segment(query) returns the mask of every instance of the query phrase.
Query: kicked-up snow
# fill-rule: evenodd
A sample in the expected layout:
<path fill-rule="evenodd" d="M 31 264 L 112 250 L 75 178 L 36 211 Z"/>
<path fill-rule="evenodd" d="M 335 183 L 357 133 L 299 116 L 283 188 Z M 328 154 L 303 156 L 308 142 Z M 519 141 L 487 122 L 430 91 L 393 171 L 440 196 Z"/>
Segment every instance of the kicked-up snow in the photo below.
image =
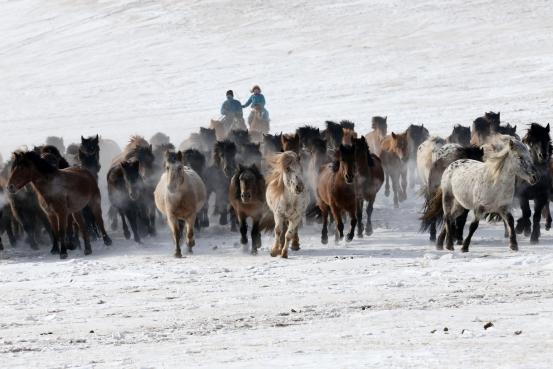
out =
<path fill-rule="evenodd" d="M 320 244 L 320 224 L 306 226 L 300 230 L 302 249 L 285 260 L 268 256 L 273 237 L 265 235 L 258 257 L 242 252 L 238 235 L 218 225 L 197 234 L 195 254 L 175 260 L 168 229 L 160 227 L 158 237 L 138 245 L 123 239 L 121 231 L 113 232 L 114 246 L 93 243 L 93 254 L 84 258 L 81 250 L 72 251 L 67 261 L 51 255 L 46 247 L 33 252 L 23 242 L 14 250 L 4 238 L 5 249 L 0 255 L 0 368 L 549 368 L 553 344 L 553 253 L 551 232 L 543 230 L 539 245 L 530 245 L 527 238 L 519 235 L 519 253 L 509 252 L 501 224 L 481 225 L 473 239 L 470 253 L 435 251 L 426 234 L 418 234 L 418 215 L 423 202 L 410 190 L 408 201 L 396 210 L 380 191 L 373 217 L 375 234 L 347 243 Z M 85 1 L 57 2 L 20 0 L 0 2 L 0 152 L 6 157 L 14 148 L 42 143 L 47 135 L 63 135 L 66 145 L 96 132 L 123 145 L 131 134 L 150 135 L 159 130 L 168 133 L 176 145 L 217 115 L 226 90 L 234 88 L 236 96 L 244 102 L 253 83 L 262 85 L 275 132 L 290 131 L 302 123 L 322 125 L 325 119 L 352 119 L 360 132 L 367 133 L 372 115 L 388 115 L 389 130 L 403 130 L 411 123 L 423 123 L 435 134 L 447 135 L 455 123 L 467 124 L 487 110 L 501 111 L 502 119 L 519 125 L 519 133 L 529 121 L 549 122 L 553 117 L 553 8 L 548 1 L 450 1 L 248 1 Z"/>

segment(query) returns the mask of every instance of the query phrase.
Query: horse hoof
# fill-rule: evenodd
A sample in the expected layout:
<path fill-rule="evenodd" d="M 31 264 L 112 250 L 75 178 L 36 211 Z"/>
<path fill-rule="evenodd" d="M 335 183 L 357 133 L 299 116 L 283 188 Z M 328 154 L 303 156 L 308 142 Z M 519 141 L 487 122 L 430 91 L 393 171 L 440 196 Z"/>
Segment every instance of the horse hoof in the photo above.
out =
<path fill-rule="evenodd" d="M 358 238 L 363 238 L 364 236 L 363 232 L 358 232 L 357 235 Z"/>
<path fill-rule="evenodd" d="M 390 193 L 390 191 L 388 190 L 385 191 L 385 196 L 388 197 L 389 197 Z"/>
<path fill-rule="evenodd" d="M 65 253 L 60 253 L 60 259 L 65 259 L 69 256 L 68 255 L 65 251 Z"/>
<path fill-rule="evenodd" d="M 287 259 L 288 257 L 288 256 L 287 252 L 283 252 L 281 255 L 281 257 Z"/>
<path fill-rule="evenodd" d="M 103 237 L 103 239 L 104 245 L 109 246 L 113 245 L 112 244 L 112 241 L 110 237 L 106 235 L 106 236 Z"/>
<path fill-rule="evenodd" d="M 539 244 L 539 239 L 537 238 L 531 238 L 530 240 L 530 244 L 536 245 L 534 244 Z"/>
<path fill-rule="evenodd" d="M 442 251 L 444 249 L 443 246 L 444 245 L 436 245 L 436 250 L 438 250 Z"/>
<path fill-rule="evenodd" d="M 545 226 L 545 230 L 548 231 L 551 229 L 551 225 L 546 224 Z"/>
<path fill-rule="evenodd" d="M 59 249 L 57 248 L 52 248 L 50 252 L 50 253 L 54 255 L 55 254 L 59 254 Z"/>
<path fill-rule="evenodd" d="M 174 257 L 177 258 L 182 258 L 182 255 L 180 251 L 178 251 L 174 253 Z"/>
<path fill-rule="evenodd" d="M 242 245 L 244 245 L 248 244 L 248 239 L 246 238 L 241 238 L 240 242 L 241 242 Z"/>
<path fill-rule="evenodd" d="M 373 232 L 372 228 L 369 229 L 368 227 L 365 231 L 365 235 L 367 236 L 371 236 L 373 233 Z"/>
<path fill-rule="evenodd" d="M 462 245 L 463 244 L 463 240 L 462 239 L 458 239 L 460 240 L 457 240 L 456 244 L 458 245 Z"/>
<path fill-rule="evenodd" d="M 351 242 L 353 240 L 354 236 L 352 235 L 350 236 L 349 234 L 346 238 L 346 242 Z"/>
<path fill-rule="evenodd" d="M 92 252 L 91 248 L 85 248 L 84 253 L 84 255 L 90 255 Z"/>
<path fill-rule="evenodd" d="M 325 245 L 328 244 L 328 237 L 324 238 L 321 238 L 321 243 Z"/>
<path fill-rule="evenodd" d="M 295 251 L 299 251 L 300 250 L 300 246 L 298 245 L 292 245 L 291 248 L 291 250 Z"/>
<path fill-rule="evenodd" d="M 464 246 L 461 248 L 461 252 L 464 253 L 468 252 L 469 251 L 469 247 L 468 246 Z"/>
<path fill-rule="evenodd" d="M 258 254 L 257 249 L 253 248 L 252 247 L 251 254 L 252 255 L 257 255 Z"/>
<path fill-rule="evenodd" d="M 271 257 L 277 257 L 275 256 L 279 255 L 279 251 L 274 249 L 272 249 L 270 253 Z"/>
<path fill-rule="evenodd" d="M 446 249 L 450 251 L 454 251 L 454 249 L 453 245 L 448 245 L 447 244 Z"/>
<path fill-rule="evenodd" d="M 31 249 L 34 250 L 39 250 L 39 248 L 37 244 L 32 244 L 34 245 L 30 245 Z"/>
<path fill-rule="evenodd" d="M 518 251 L 518 245 L 516 244 L 511 244 L 510 247 L 511 250 L 514 251 Z"/>
<path fill-rule="evenodd" d="M 430 242 L 436 242 L 436 237 L 435 235 L 431 235 L 429 239 Z"/>

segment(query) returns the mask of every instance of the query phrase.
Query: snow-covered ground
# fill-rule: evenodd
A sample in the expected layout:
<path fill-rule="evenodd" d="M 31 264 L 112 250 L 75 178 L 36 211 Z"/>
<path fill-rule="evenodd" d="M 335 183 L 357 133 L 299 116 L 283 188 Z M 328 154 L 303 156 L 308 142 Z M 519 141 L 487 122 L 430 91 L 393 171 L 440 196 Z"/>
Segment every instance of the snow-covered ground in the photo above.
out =
<path fill-rule="evenodd" d="M 508 251 L 501 226 L 484 224 L 476 233 L 470 254 L 437 252 L 418 231 L 417 216 L 422 201 L 410 193 L 410 199 L 397 210 L 380 194 L 374 214 L 375 235 L 346 244 L 320 245 L 318 225 L 301 229 L 302 249 L 287 260 L 269 258 L 270 235 L 265 236 L 263 250 L 254 258 L 235 246 L 239 236 L 217 226 L 199 234 L 194 255 L 174 260 L 167 229 L 160 229 L 160 237 L 135 246 L 116 232 L 112 248 L 93 244 L 94 255 L 86 257 L 75 251 L 63 262 L 44 250 L 32 252 L 24 245 L 0 253 L 0 367 L 17 368 L 186 368 L 190 367 L 407 368 L 549 368 L 553 342 L 553 236 L 544 230 L 540 246 L 532 246 L 522 237 L 518 254 Z M 260 83 L 266 93 L 274 131 L 288 131 L 303 123 L 321 124 L 326 119 L 353 119 L 361 132 L 367 131 L 371 115 L 388 115 L 391 129 L 401 130 L 411 123 L 425 123 L 433 133 L 446 134 L 454 123 L 466 123 L 487 110 L 501 110 L 503 119 L 516 123 L 547 122 L 553 118 L 553 8 L 548 1 L 353 1 L 156 1 L 136 0 L 72 1 L 0 1 L 0 151 L 4 156 L 20 145 L 40 144 L 47 135 L 62 135 L 69 144 L 81 136 L 98 133 L 123 143 L 132 132 L 148 136 L 159 130 L 169 133 L 176 144 L 217 114 L 225 91 L 232 87 L 243 101 L 251 84 Z"/>

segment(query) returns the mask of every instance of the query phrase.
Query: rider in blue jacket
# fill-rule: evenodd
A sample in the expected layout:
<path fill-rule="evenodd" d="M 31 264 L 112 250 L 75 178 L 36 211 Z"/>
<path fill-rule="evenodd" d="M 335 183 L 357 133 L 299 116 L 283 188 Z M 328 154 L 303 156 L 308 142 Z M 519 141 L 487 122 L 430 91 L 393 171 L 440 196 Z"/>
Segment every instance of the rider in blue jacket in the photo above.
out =
<path fill-rule="evenodd" d="M 224 101 L 221 107 L 221 115 L 226 117 L 233 116 L 242 118 L 243 116 L 242 106 L 239 100 L 234 99 L 234 95 L 232 90 L 228 90 L 226 94 L 226 101 Z"/>
<path fill-rule="evenodd" d="M 262 110 L 262 116 L 264 120 L 269 121 L 269 114 L 265 107 L 265 99 L 263 94 L 261 94 L 261 90 L 259 86 L 255 85 L 251 90 L 252 94 L 250 97 L 242 107 L 245 108 L 251 105 L 253 110 L 258 105 Z M 250 124 L 253 119 L 253 112 L 249 116 L 248 121 Z"/>

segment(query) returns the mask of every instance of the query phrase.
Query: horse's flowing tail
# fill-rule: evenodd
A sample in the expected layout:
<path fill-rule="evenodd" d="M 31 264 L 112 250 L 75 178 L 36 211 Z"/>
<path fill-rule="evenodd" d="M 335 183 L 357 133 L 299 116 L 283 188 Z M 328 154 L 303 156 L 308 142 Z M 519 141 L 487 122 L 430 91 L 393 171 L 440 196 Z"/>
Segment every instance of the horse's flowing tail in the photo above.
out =
<path fill-rule="evenodd" d="M 428 231 L 433 224 L 438 225 L 442 224 L 443 218 L 443 210 L 442 189 L 439 187 L 433 195 L 429 195 L 426 200 L 424 206 L 423 213 L 420 219 L 421 223 L 420 231 L 424 232 Z"/>

